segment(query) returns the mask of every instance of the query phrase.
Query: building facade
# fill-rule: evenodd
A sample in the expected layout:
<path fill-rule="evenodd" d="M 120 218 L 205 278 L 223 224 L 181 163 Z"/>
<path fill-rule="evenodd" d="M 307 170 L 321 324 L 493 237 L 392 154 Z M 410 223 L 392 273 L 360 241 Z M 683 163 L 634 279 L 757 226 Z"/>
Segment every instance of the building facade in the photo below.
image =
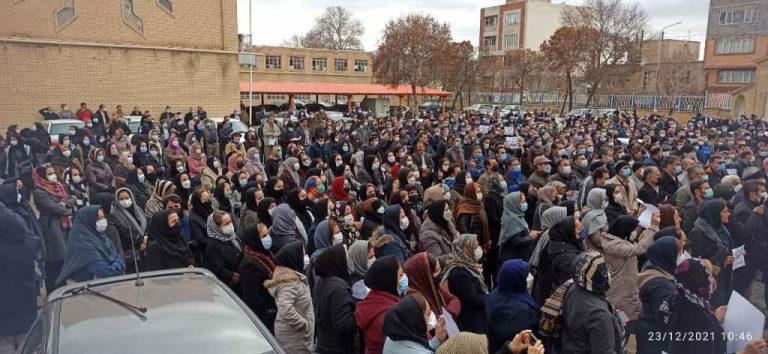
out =
<path fill-rule="evenodd" d="M 252 67 L 253 82 L 265 81 L 270 82 L 325 83 L 368 84 L 374 83 L 373 72 L 373 53 L 362 51 L 332 50 L 322 49 L 275 47 L 276 46 L 254 46 L 242 45 L 243 51 L 251 52 L 256 54 L 256 64 Z M 363 98 L 358 96 L 349 97 L 341 95 L 296 95 L 295 99 L 306 102 L 318 100 L 330 103 L 347 103 L 348 98 L 358 102 Z M 267 94 L 264 98 L 264 104 L 280 104 L 288 101 L 287 95 L 273 94 Z M 239 68 L 239 82 L 251 82 L 251 66 L 243 63 Z M 253 93 L 258 96 L 254 100 L 254 105 L 261 104 L 261 95 L 257 92 Z M 243 98 L 247 99 L 247 93 L 243 93 Z"/>
<path fill-rule="evenodd" d="M 36 111 L 47 106 L 58 112 L 60 104 L 66 103 L 74 109 L 85 101 L 95 110 L 99 104 L 106 104 L 110 114 L 118 104 L 127 109 L 137 106 L 158 114 L 167 104 L 179 111 L 186 111 L 191 106 L 203 106 L 211 116 L 223 116 L 239 106 L 236 0 L 209 1 L 205 0 L 146 0 L 95 1 L 73 0 L 60 1 L 28 0 L 0 1 L 0 124 L 0 128 L 12 123 L 25 127 L 42 118 Z"/>
<path fill-rule="evenodd" d="M 741 114 L 756 114 L 762 117 L 766 114 L 768 78 L 765 74 L 767 70 L 763 68 L 768 51 L 768 0 L 710 0 L 704 62 L 706 73 L 706 85 L 708 93 L 730 93 L 732 97 L 731 102 L 731 117 Z"/>
<path fill-rule="evenodd" d="M 561 15 L 562 10 L 572 6 L 563 4 L 554 4 L 549 0 L 507 0 L 505 4 L 491 7 L 481 8 L 480 13 L 480 30 L 479 41 L 481 51 L 491 55 L 503 55 L 507 50 L 524 49 L 539 50 L 542 43 L 550 38 L 555 31 L 562 26 Z"/>

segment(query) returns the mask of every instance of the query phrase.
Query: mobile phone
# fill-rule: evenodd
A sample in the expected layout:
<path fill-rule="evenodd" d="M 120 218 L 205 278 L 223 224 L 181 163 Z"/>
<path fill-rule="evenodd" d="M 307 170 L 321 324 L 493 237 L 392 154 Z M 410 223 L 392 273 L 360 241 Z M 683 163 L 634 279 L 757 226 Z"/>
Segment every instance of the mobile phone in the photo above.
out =
<path fill-rule="evenodd" d="M 532 345 L 540 341 L 539 340 L 533 333 L 534 332 L 529 332 L 531 333 L 528 333 L 530 340 L 530 345 Z"/>

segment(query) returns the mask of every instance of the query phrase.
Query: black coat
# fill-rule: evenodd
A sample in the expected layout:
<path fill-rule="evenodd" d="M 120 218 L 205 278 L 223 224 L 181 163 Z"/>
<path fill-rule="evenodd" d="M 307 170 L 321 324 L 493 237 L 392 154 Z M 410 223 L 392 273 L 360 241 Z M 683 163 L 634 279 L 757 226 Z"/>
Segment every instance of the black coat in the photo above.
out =
<path fill-rule="evenodd" d="M 637 341 L 637 347 L 638 353 L 656 354 L 660 354 L 662 350 L 669 352 L 669 340 L 660 341 L 650 339 L 660 339 L 657 337 L 648 338 L 656 333 L 664 332 L 668 329 L 668 325 L 663 321 L 668 320 L 669 311 L 673 301 L 677 293 L 676 287 L 672 281 L 663 277 L 657 277 L 647 281 L 641 286 L 639 295 L 642 305 L 642 310 L 635 325 Z"/>
<path fill-rule="evenodd" d="M 185 261 L 173 256 L 168 253 L 161 247 L 157 244 L 151 242 L 148 247 L 142 265 L 144 271 L 163 270 L 177 268 L 185 268 L 195 264 L 193 259 Z"/>
<path fill-rule="evenodd" d="M 539 266 L 540 271 L 537 274 L 533 288 L 533 296 L 538 304 L 543 304 L 556 288 L 563 284 L 567 280 L 572 278 L 574 273 L 573 265 L 573 261 L 582 251 L 575 243 L 552 240 L 548 243 L 546 251 L 542 253 Z"/>
<path fill-rule="evenodd" d="M 501 230 L 501 220 L 504 210 L 502 197 L 491 193 L 487 198 L 484 199 L 484 208 L 488 221 L 489 238 L 490 238 L 492 246 L 498 246 L 498 242 Z"/>
<path fill-rule="evenodd" d="M 332 276 L 326 278 L 318 277 L 313 289 L 312 297 L 315 311 L 315 319 L 316 323 L 315 332 L 317 338 L 316 347 L 316 352 L 322 354 L 331 353 L 346 354 L 355 352 L 355 337 L 358 331 L 354 314 L 356 306 L 350 292 L 350 288 L 346 281 L 340 278 Z"/>
<path fill-rule="evenodd" d="M 15 336 L 25 334 L 37 316 L 37 299 L 38 291 L 37 276 L 35 270 L 35 262 L 37 257 L 38 243 L 37 236 L 27 228 L 22 218 L 0 204 L 0 222 L 3 226 L 4 233 L 0 238 L 0 290 L 0 319 L 0 336 Z"/>
<path fill-rule="evenodd" d="M 666 201 L 671 200 L 670 196 L 665 193 L 663 188 L 659 186 L 659 190 L 657 193 L 651 186 L 646 183 L 638 192 L 638 198 L 644 202 L 655 206 L 659 206 L 662 202 Z"/>
<path fill-rule="evenodd" d="M 264 285 L 264 282 L 270 280 L 272 272 L 264 267 L 261 263 L 246 255 L 242 261 L 239 268 L 241 286 L 242 290 L 242 299 L 248 306 L 267 327 L 272 332 L 274 332 L 274 324 L 277 312 L 275 300 L 270 294 Z"/>
<path fill-rule="evenodd" d="M 202 262 L 202 266 L 208 269 L 216 275 L 219 280 L 228 285 L 237 293 L 240 294 L 241 290 L 239 283 L 233 285 L 231 282 L 235 272 L 239 272 L 239 267 L 243 257 L 243 253 L 230 242 L 226 242 L 211 238 L 209 238 L 206 247 Z"/>
<path fill-rule="evenodd" d="M 673 196 L 679 188 L 679 183 L 676 176 L 670 176 L 667 172 L 662 170 L 661 172 L 662 176 L 659 181 L 660 193 L 663 189 L 663 194 Z"/>
<path fill-rule="evenodd" d="M 458 267 L 451 270 L 447 279 L 450 292 L 460 300 L 461 304 L 461 310 L 456 322 L 460 331 L 466 331 L 479 334 L 486 334 L 486 322 L 485 301 L 486 293 L 483 288 L 481 281 L 464 268 Z"/>
<path fill-rule="evenodd" d="M 573 285 L 566 295 L 563 312 L 562 353 L 621 354 L 623 335 L 622 325 L 614 314 L 612 307 L 605 296 L 592 293 L 577 285 Z"/>
<path fill-rule="evenodd" d="M 458 231 L 462 234 L 473 234 L 477 235 L 479 240 L 484 233 L 483 222 L 478 214 L 461 214 L 457 219 L 456 227 Z"/>
<path fill-rule="evenodd" d="M 715 307 L 727 304 L 732 288 L 733 270 L 732 265 L 724 265 L 725 257 L 732 255 L 731 247 L 725 246 L 708 238 L 698 227 L 694 227 L 688 235 L 690 247 L 690 253 L 692 257 L 706 259 L 721 269 L 717 277 L 717 289 L 712 295 L 711 302 Z"/>

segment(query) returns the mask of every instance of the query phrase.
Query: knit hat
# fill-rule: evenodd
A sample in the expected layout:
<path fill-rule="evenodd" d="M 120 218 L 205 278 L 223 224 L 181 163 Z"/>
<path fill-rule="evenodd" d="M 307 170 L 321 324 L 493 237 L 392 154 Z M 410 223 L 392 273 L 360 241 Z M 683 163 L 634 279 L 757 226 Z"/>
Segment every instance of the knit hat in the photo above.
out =
<path fill-rule="evenodd" d="M 461 332 L 456 335 L 451 337 L 438 347 L 436 354 L 468 354 L 466 353 L 479 354 L 488 353 L 488 343 L 486 335 L 481 335 L 468 332 Z"/>
<path fill-rule="evenodd" d="M 600 253 L 593 251 L 588 251 L 578 255 L 573 263 L 574 275 L 574 282 L 579 286 L 590 292 L 598 294 L 604 294 L 610 287 L 610 276 L 607 264 Z"/>

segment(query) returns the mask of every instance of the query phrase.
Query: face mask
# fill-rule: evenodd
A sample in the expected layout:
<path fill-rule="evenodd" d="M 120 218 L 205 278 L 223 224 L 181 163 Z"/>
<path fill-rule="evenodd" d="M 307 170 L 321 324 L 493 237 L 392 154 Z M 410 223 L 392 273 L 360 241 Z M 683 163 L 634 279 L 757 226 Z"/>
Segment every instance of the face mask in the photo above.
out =
<path fill-rule="evenodd" d="M 398 293 L 402 296 L 405 294 L 408 288 L 408 278 L 406 274 L 403 274 L 402 278 L 400 280 L 399 284 Z"/>
<path fill-rule="evenodd" d="M 105 159 L 106 158 L 102 155 L 98 155 L 100 156 L 97 156 L 97 161 L 101 163 L 103 163 Z"/>
<path fill-rule="evenodd" d="M 409 224 L 409 219 L 406 217 L 405 217 L 400 220 L 400 226 L 401 230 L 404 230 L 408 228 Z"/>
<path fill-rule="evenodd" d="M 22 195 L 19 193 L 17 193 L 17 203 L 20 203 L 22 199 Z"/>
<path fill-rule="evenodd" d="M 380 164 L 378 163 L 373 163 L 372 165 L 372 169 L 374 169 L 374 170 L 379 168 L 380 166 Z"/>
<path fill-rule="evenodd" d="M 435 315 L 434 312 L 430 312 L 429 318 L 428 319 L 426 323 L 428 331 L 434 330 L 437 324 L 437 320 Z"/>
<path fill-rule="evenodd" d="M 52 175 L 47 175 L 47 177 L 46 177 L 49 182 L 56 182 L 57 180 L 57 176 L 54 174 L 50 174 Z"/>
<path fill-rule="evenodd" d="M 465 183 L 468 185 L 472 183 L 473 183 L 473 179 L 472 178 L 468 176 L 467 178 L 466 176 Z"/>
<path fill-rule="evenodd" d="M 12 140 L 11 143 L 12 146 L 14 146 L 18 145 L 18 141 L 14 140 Z"/>
<path fill-rule="evenodd" d="M 478 193 L 477 192 L 476 197 L 478 201 L 482 201 L 483 196 L 482 193 Z"/>
<path fill-rule="evenodd" d="M 386 209 L 382 206 L 383 207 L 380 207 L 377 211 L 378 214 L 384 214 L 385 210 Z"/>
<path fill-rule="evenodd" d="M 71 151 L 68 150 L 63 152 L 63 156 L 68 157 L 72 156 L 71 155 Z"/>
<path fill-rule="evenodd" d="M 233 235 L 235 233 L 235 229 L 233 224 L 231 224 L 221 227 L 221 231 L 225 234 L 229 235 Z"/>
<path fill-rule="evenodd" d="M 145 175 L 138 175 L 137 177 L 139 182 L 143 183 L 145 180 Z"/>
<path fill-rule="evenodd" d="M 743 187 L 742 184 L 739 184 L 735 186 L 734 189 L 734 190 L 737 194 L 742 188 Z"/>
<path fill-rule="evenodd" d="M 97 222 L 96 223 L 96 228 L 97 232 L 104 232 L 107 228 L 108 222 L 106 218 L 95 221 Z"/>
<path fill-rule="evenodd" d="M 706 190 L 705 190 L 703 195 L 706 200 L 710 200 L 713 199 L 714 195 L 714 191 L 712 189 L 708 189 Z"/>
<path fill-rule="evenodd" d="M 521 165 L 515 165 L 514 167 L 513 165 L 512 171 L 517 173 L 520 172 L 521 172 Z"/>
<path fill-rule="evenodd" d="M 526 212 L 528 208 L 528 204 L 526 203 L 521 203 L 519 207 L 522 212 Z"/>
<path fill-rule="evenodd" d="M 293 166 L 294 170 L 297 171 L 300 169 L 300 164 L 298 163 L 294 163 Z"/>
<path fill-rule="evenodd" d="M 622 174 L 626 177 L 627 177 L 631 176 L 632 172 L 631 169 L 627 168 L 623 168 L 622 170 Z"/>
<path fill-rule="evenodd" d="M 508 187 L 508 185 L 506 181 L 502 181 L 499 183 L 501 188 L 503 191 L 507 191 Z"/>
<path fill-rule="evenodd" d="M 349 214 L 350 215 L 346 215 L 343 217 L 344 223 L 348 225 L 352 225 L 354 223 L 354 219 L 353 215 Z"/>
<path fill-rule="evenodd" d="M 310 263 L 310 259 L 309 256 L 305 254 L 303 258 L 303 262 L 305 270 L 309 265 Z"/>
<path fill-rule="evenodd" d="M 132 200 L 128 199 L 124 200 L 120 200 L 119 203 L 123 208 L 130 208 L 132 205 Z"/>
<path fill-rule="evenodd" d="M 549 174 L 551 171 L 551 165 L 546 164 L 548 165 L 543 166 L 542 171 L 543 172 L 547 174 Z"/>
<path fill-rule="evenodd" d="M 177 147 L 179 146 L 179 142 L 175 140 L 171 142 L 172 146 Z"/>
<path fill-rule="evenodd" d="M 369 270 L 372 265 L 376 260 L 376 258 L 374 257 L 369 259 L 368 259 L 367 263 L 367 267 Z"/>
<path fill-rule="evenodd" d="M 332 240 L 333 245 L 340 244 L 343 240 L 343 234 L 340 232 L 333 235 L 333 242 Z"/>
<path fill-rule="evenodd" d="M 148 149 L 146 148 L 148 147 L 142 146 L 140 148 L 140 152 L 142 153 L 146 153 Z"/>
<path fill-rule="evenodd" d="M 586 239 L 588 235 L 587 230 L 587 228 L 581 228 L 583 229 L 579 232 L 578 239 L 580 241 L 582 241 Z"/>
<path fill-rule="evenodd" d="M 388 159 L 389 163 L 394 163 L 395 161 L 395 157 L 393 156 L 389 156 Z"/>
<path fill-rule="evenodd" d="M 483 252 L 482 248 L 478 247 L 474 249 L 474 258 L 476 261 L 480 261 L 480 260 L 483 256 Z"/>
<path fill-rule="evenodd" d="M 176 170 L 180 173 L 185 171 L 183 170 L 185 170 L 183 166 L 180 166 L 176 167 Z"/>
<path fill-rule="evenodd" d="M 675 166 L 675 168 L 674 172 L 677 176 L 678 175 L 682 173 L 682 167 L 678 165 L 679 166 Z"/>
<path fill-rule="evenodd" d="M 445 192 L 443 196 L 444 198 L 444 199 L 448 200 L 452 197 L 451 196 L 450 192 Z"/>
<path fill-rule="evenodd" d="M 562 170 L 562 174 L 568 176 L 566 175 L 570 175 L 571 171 L 571 167 L 569 166 L 564 166 Z"/>
<path fill-rule="evenodd" d="M 582 168 L 586 168 L 588 165 L 588 161 L 586 160 L 580 160 L 578 163 L 578 165 Z"/>
<path fill-rule="evenodd" d="M 183 188 L 186 189 L 190 189 L 191 187 L 191 181 L 184 181 L 181 183 Z"/>
<path fill-rule="evenodd" d="M 271 217 L 274 211 L 274 208 L 270 209 L 268 209 L 268 213 Z"/>
<path fill-rule="evenodd" d="M 622 194 L 615 194 L 613 197 L 614 201 L 617 203 L 622 203 L 624 198 L 624 195 Z"/>

